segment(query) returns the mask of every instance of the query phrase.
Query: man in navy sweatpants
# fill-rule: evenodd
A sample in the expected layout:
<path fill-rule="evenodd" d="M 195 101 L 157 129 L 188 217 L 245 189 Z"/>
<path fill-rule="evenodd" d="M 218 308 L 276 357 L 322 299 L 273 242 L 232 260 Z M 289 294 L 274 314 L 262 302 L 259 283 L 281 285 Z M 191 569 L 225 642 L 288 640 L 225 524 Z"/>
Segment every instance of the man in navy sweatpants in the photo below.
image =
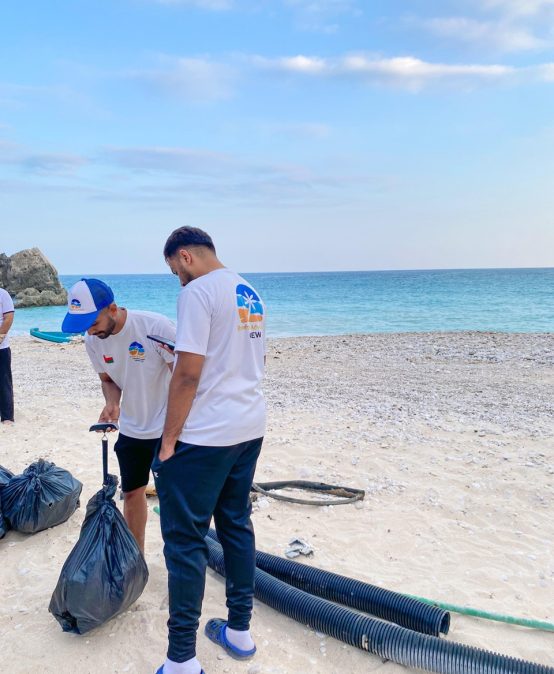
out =
<path fill-rule="evenodd" d="M 261 389 L 265 358 L 265 310 L 259 295 L 246 280 L 224 266 L 217 257 L 214 245 L 208 234 L 196 228 L 183 227 L 170 234 L 164 249 L 164 257 L 183 287 L 179 296 L 177 317 L 176 360 L 170 385 L 166 420 L 159 450 L 152 466 L 160 503 L 161 524 L 169 583 L 169 645 L 166 661 L 157 674 L 203 674 L 196 654 L 196 637 L 203 598 L 208 552 L 205 540 L 212 516 L 223 548 L 226 571 L 227 619 L 215 618 L 208 621 L 204 633 L 236 659 L 250 658 L 257 651 L 249 631 L 254 591 L 255 545 L 249 494 L 265 430 L 265 404 Z"/>

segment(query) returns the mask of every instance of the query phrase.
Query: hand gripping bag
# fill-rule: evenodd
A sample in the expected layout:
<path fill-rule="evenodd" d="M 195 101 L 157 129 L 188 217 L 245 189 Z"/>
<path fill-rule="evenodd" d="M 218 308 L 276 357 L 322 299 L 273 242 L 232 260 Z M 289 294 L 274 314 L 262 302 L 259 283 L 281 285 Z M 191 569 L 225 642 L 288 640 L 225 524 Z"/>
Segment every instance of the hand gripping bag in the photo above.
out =
<path fill-rule="evenodd" d="M 75 511 L 79 504 L 79 497 L 83 485 L 67 471 L 46 460 L 40 459 L 24 470 L 23 474 L 12 477 L 6 486 L 2 488 L 2 507 L 4 516 L 15 531 L 32 534 L 57 525 L 67 520 Z"/>
<path fill-rule="evenodd" d="M 107 474 L 103 488 L 90 499 L 79 538 L 63 567 L 48 609 L 61 625 L 64 631 L 83 634 L 107 621 L 133 604 L 143 592 L 148 579 L 148 570 L 143 556 L 123 517 L 115 504 L 114 499 L 118 481 L 116 476 Z"/>
<path fill-rule="evenodd" d="M 2 489 L 6 486 L 13 475 L 9 470 L 0 465 L 0 539 L 4 537 L 10 527 L 9 522 L 5 519 L 3 515 L 2 504 Z"/>

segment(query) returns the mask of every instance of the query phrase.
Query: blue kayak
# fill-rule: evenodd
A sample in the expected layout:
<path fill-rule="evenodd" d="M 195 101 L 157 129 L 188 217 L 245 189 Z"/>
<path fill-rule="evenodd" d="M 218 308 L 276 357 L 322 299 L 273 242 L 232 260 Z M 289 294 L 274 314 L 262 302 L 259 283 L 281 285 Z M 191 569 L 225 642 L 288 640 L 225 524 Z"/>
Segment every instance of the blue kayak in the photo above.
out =
<path fill-rule="evenodd" d="M 75 341 L 77 337 L 81 336 L 85 333 L 67 333 L 59 331 L 42 331 L 37 328 L 31 328 L 30 331 L 31 336 L 37 339 L 57 343 L 69 343 Z"/>

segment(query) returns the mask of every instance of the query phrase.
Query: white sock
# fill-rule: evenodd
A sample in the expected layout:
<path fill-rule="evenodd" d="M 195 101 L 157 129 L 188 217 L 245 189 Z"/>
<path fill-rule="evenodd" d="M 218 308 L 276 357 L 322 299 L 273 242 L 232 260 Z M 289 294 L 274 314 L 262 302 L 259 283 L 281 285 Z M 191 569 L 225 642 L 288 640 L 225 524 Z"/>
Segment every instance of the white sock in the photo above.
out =
<path fill-rule="evenodd" d="M 225 629 L 225 635 L 228 641 L 234 646 L 244 651 L 249 651 L 253 649 L 255 645 L 250 634 L 249 630 L 244 631 L 240 631 L 234 630 L 226 626 Z"/>
<path fill-rule="evenodd" d="M 163 674 L 201 674 L 202 669 L 200 664 L 196 657 L 194 657 L 180 664 L 169 659 L 166 659 L 163 668 Z"/>

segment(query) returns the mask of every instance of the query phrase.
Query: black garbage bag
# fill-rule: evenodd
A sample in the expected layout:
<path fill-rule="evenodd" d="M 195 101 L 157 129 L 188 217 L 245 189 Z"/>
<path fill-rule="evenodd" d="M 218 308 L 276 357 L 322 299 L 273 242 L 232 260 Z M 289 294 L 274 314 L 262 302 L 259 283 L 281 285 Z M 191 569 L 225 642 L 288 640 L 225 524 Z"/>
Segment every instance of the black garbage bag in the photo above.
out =
<path fill-rule="evenodd" d="M 103 488 L 90 499 L 79 539 L 66 560 L 50 602 L 49 609 L 65 631 L 83 634 L 107 621 L 133 604 L 141 595 L 148 580 L 148 569 L 143 556 L 113 498 L 117 487 L 117 476 L 108 475 Z"/>
<path fill-rule="evenodd" d="M 0 465 L 0 539 L 4 537 L 10 527 L 7 519 L 3 516 L 2 501 L 2 489 L 6 486 L 13 475 L 9 470 Z"/>
<path fill-rule="evenodd" d="M 46 460 L 40 459 L 24 470 L 23 474 L 12 477 L 9 482 L 2 490 L 2 506 L 4 514 L 13 529 L 23 533 L 35 533 L 62 523 L 71 516 L 79 505 L 79 498 L 82 488 L 82 484 L 72 476 L 70 472 Z"/>

